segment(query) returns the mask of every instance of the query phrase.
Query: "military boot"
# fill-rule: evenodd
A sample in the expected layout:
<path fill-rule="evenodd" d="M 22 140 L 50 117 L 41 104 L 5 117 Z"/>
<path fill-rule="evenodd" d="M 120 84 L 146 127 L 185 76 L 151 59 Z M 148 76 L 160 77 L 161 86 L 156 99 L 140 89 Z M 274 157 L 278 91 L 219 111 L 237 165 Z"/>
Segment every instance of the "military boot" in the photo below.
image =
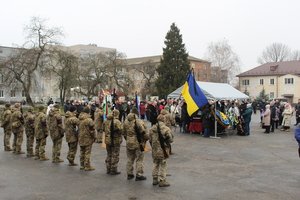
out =
<path fill-rule="evenodd" d="M 171 185 L 166 181 L 160 181 L 159 183 L 159 187 L 168 187 Z"/>
<path fill-rule="evenodd" d="M 87 167 L 85 167 L 84 170 L 87 171 L 91 171 L 95 170 L 95 168 L 91 166 Z"/>
<path fill-rule="evenodd" d="M 127 176 L 127 180 L 130 180 L 134 178 L 134 175 L 132 174 L 128 174 Z"/>
<path fill-rule="evenodd" d="M 45 156 L 46 157 L 40 157 L 40 161 L 45 161 L 49 160 L 49 158 Z"/>
<path fill-rule="evenodd" d="M 30 157 L 34 157 L 34 154 L 28 154 L 25 156 Z"/>
<path fill-rule="evenodd" d="M 153 177 L 153 181 L 152 185 L 158 185 L 159 183 L 158 178 L 157 177 Z"/>
<path fill-rule="evenodd" d="M 74 163 L 74 161 L 69 160 L 69 166 L 77 166 L 79 164 Z"/>
<path fill-rule="evenodd" d="M 145 176 L 141 175 L 136 175 L 136 177 L 135 181 L 142 181 L 147 179 Z"/>
<path fill-rule="evenodd" d="M 5 147 L 5 149 L 3 150 L 7 151 L 11 151 L 13 150 L 9 147 Z"/>
<path fill-rule="evenodd" d="M 63 162 L 65 161 L 59 158 L 57 160 L 58 163 Z"/>
<path fill-rule="evenodd" d="M 25 152 L 23 151 L 17 151 L 16 154 L 25 154 Z"/>
<path fill-rule="evenodd" d="M 115 168 L 114 170 L 113 168 L 110 172 L 110 175 L 117 175 L 121 174 L 121 172 L 117 170 L 117 168 Z"/>

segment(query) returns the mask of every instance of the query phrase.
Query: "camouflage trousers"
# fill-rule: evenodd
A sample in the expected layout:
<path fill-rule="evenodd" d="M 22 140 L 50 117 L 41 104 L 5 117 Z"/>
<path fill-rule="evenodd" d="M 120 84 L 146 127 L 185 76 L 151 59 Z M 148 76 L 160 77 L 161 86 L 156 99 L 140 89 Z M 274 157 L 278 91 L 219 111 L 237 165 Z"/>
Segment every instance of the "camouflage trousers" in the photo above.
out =
<path fill-rule="evenodd" d="M 19 153 L 21 152 L 21 148 L 23 140 L 23 132 L 25 132 L 21 129 L 19 130 L 14 130 L 13 133 L 14 136 L 13 141 L 13 152 L 15 153 Z"/>
<path fill-rule="evenodd" d="M 105 161 L 106 163 L 107 171 L 110 172 L 117 171 L 119 159 L 120 147 L 120 145 L 115 145 L 113 148 L 111 145 L 107 145 L 106 148 L 107 152 L 107 156 Z"/>
<path fill-rule="evenodd" d="M 4 144 L 4 150 L 7 151 L 11 149 L 10 144 L 10 140 L 12 132 L 11 129 L 7 128 L 4 128 L 4 138 L 3 136 Z"/>
<path fill-rule="evenodd" d="M 166 181 L 167 165 L 167 160 L 165 159 L 154 159 L 153 162 L 153 167 L 152 176 L 160 181 Z"/>
<path fill-rule="evenodd" d="M 40 159 L 41 158 L 45 158 L 45 150 L 46 142 L 46 138 L 42 138 L 44 139 L 36 139 L 35 153 L 35 157 Z"/>
<path fill-rule="evenodd" d="M 58 161 L 60 158 L 60 154 L 62 143 L 62 138 L 58 139 L 53 140 L 52 155 L 52 160 L 54 161 Z"/>
<path fill-rule="evenodd" d="M 91 167 L 90 162 L 91 155 L 92 145 L 87 145 L 89 146 L 80 146 L 80 163 L 81 167 L 82 167 L 86 168 Z"/>
<path fill-rule="evenodd" d="M 103 130 L 102 129 L 98 129 L 97 132 L 96 142 L 101 143 L 102 143 Z"/>
<path fill-rule="evenodd" d="M 27 151 L 27 155 L 32 155 L 34 154 L 33 150 L 34 138 L 34 130 L 27 130 L 25 131 L 26 135 L 26 141 Z"/>
<path fill-rule="evenodd" d="M 129 175 L 133 175 L 133 171 L 134 167 L 133 168 L 134 162 L 135 160 L 136 162 L 136 175 L 140 176 L 143 175 L 144 170 L 144 153 L 139 149 L 131 150 L 127 149 L 127 159 L 128 157 L 127 164 L 127 174 Z"/>
<path fill-rule="evenodd" d="M 76 141 L 77 142 L 68 143 L 69 150 L 68 153 L 67 158 L 70 163 L 74 163 L 75 156 L 77 151 L 78 142 Z"/>

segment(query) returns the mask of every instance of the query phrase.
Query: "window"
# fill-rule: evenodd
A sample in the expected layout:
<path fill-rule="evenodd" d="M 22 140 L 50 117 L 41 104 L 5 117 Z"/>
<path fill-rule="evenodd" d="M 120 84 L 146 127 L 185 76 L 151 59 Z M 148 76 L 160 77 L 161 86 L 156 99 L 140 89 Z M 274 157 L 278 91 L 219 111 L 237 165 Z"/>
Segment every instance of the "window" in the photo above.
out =
<path fill-rule="evenodd" d="M 242 85 L 249 85 L 250 83 L 250 81 L 248 80 L 242 80 Z"/>
<path fill-rule="evenodd" d="M 260 85 L 264 85 L 264 79 L 260 79 Z"/>
<path fill-rule="evenodd" d="M 270 92 L 269 98 L 272 99 L 274 98 L 274 92 Z"/>
<path fill-rule="evenodd" d="M 26 91 L 22 90 L 22 97 L 25 97 L 25 92 Z"/>
<path fill-rule="evenodd" d="M 270 79 L 270 84 L 273 85 L 274 85 L 274 79 Z"/>
<path fill-rule="evenodd" d="M 3 98 L 4 96 L 4 91 L 2 90 L 0 90 L 0 98 Z"/>
<path fill-rule="evenodd" d="M 293 78 L 285 78 L 285 84 L 293 84 Z"/>
<path fill-rule="evenodd" d="M 16 97 L 15 92 L 15 90 L 11 90 L 11 97 Z"/>

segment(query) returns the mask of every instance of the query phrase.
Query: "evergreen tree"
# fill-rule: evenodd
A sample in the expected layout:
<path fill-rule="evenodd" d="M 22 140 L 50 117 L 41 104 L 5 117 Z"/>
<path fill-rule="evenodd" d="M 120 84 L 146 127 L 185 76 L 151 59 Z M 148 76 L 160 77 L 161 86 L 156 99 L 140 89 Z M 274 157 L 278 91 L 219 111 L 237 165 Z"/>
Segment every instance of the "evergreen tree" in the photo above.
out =
<path fill-rule="evenodd" d="M 185 45 L 182 41 L 182 36 L 177 26 L 173 23 L 170 28 L 167 34 L 164 42 L 166 46 L 163 50 L 163 55 L 157 70 L 158 77 L 156 83 L 157 91 L 159 96 L 164 98 L 170 93 L 179 87 L 183 85 L 186 80 L 187 74 L 190 68 L 188 57 L 188 53 L 186 52 Z"/>

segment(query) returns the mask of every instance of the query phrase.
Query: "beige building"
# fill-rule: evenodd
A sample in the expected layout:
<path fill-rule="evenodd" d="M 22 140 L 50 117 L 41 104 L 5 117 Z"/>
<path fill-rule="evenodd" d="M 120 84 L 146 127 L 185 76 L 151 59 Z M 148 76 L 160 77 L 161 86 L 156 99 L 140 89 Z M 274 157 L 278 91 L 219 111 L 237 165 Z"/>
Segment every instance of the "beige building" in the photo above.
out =
<path fill-rule="evenodd" d="M 133 76 L 135 84 L 131 87 L 132 91 L 133 92 L 137 91 L 140 95 L 141 94 L 143 93 L 146 82 L 145 78 L 142 72 L 142 71 L 146 71 L 148 75 L 152 75 L 155 79 L 157 77 L 156 70 L 157 67 L 160 63 L 162 56 L 158 55 L 156 56 L 141 57 L 135 58 L 130 58 L 126 59 L 129 71 L 132 71 L 131 75 Z M 205 60 L 200 59 L 189 55 L 188 59 L 190 62 L 190 66 L 194 68 L 195 79 L 198 81 L 210 81 L 211 69 L 211 63 Z"/>
<path fill-rule="evenodd" d="M 284 61 L 286 62 L 268 63 L 264 64 L 250 70 L 237 75 L 239 78 L 239 85 L 240 91 L 245 92 L 246 90 L 251 98 L 256 98 L 260 93 L 264 88 L 266 94 L 268 95 L 270 99 L 283 98 L 287 99 L 291 103 L 297 103 L 300 98 L 300 61 Z"/>

